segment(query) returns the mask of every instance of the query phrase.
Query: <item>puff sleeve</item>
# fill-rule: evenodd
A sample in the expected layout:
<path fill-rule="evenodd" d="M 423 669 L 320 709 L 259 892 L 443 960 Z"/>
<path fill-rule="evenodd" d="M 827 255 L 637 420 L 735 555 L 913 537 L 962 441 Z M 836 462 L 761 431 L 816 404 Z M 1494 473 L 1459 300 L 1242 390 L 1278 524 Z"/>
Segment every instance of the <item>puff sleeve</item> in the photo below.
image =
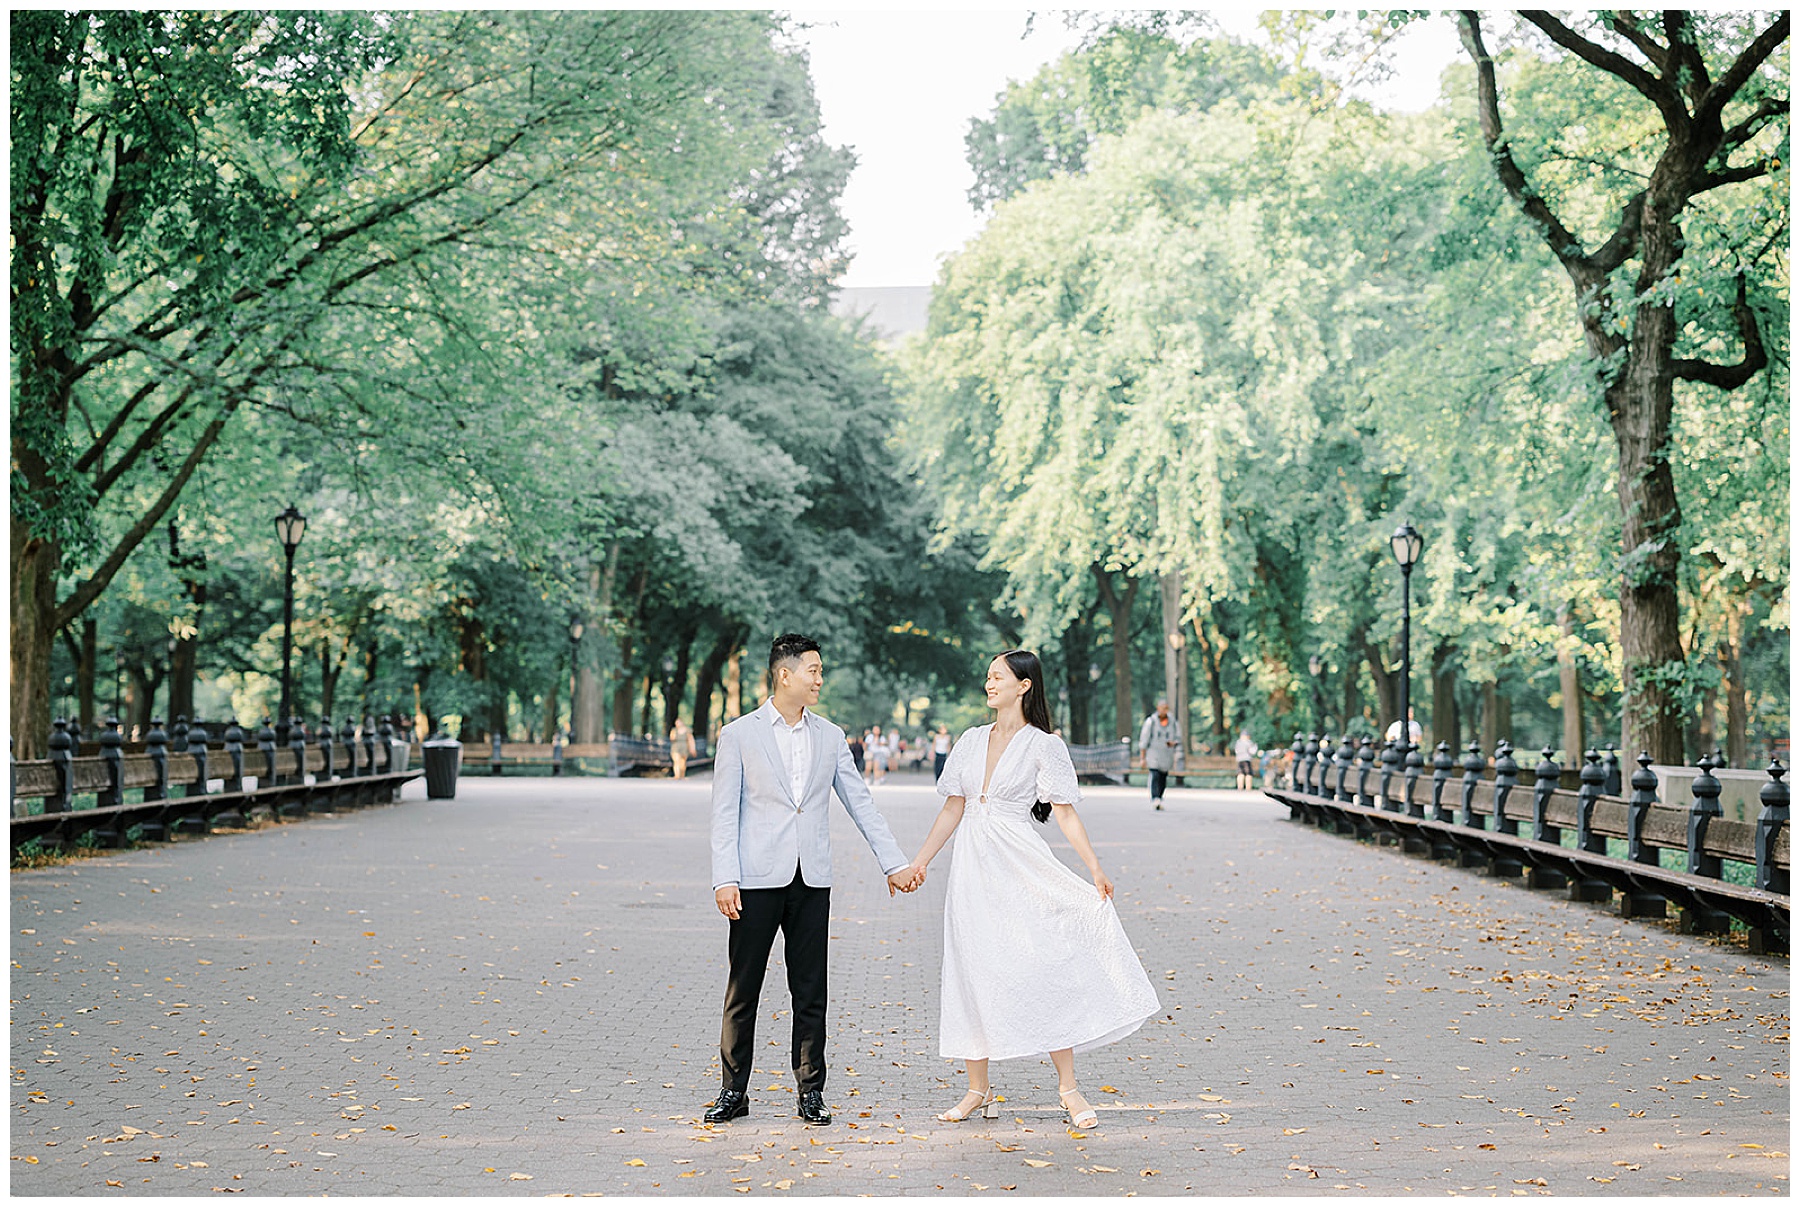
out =
<path fill-rule="evenodd" d="M 1045 734 L 1036 739 L 1037 770 L 1036 777 L 1037 800 L 1054 804 L 1077 804 L 1082 798 L 1077 777 L 1066 743 L 1057 735 Z"/>
<path fill-rule="evenodd" d="M 959 737 L 946 761 L 945 768 L 936 785 L 937 793 L 944 798 L 959 796 L 966 798 L 969 794 L 964 783 L 968 779 L 967 768 L 972 759 L 972 744 L 971 737 L 979 727 L 972 727 Z"/>

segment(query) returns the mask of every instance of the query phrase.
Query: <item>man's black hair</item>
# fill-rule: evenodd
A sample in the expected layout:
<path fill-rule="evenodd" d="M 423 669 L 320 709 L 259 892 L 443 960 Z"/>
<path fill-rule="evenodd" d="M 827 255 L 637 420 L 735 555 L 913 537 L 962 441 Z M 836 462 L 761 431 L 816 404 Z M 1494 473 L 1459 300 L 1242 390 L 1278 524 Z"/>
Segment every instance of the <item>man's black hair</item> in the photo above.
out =
<path fill-rule="evenodd" d="M 798 633 L 786 633 L 775 638 L 770 647 L 769 662 L 770 683 L 774 682 L 777 669 L 781 663 L 791 659 L 798 659 L 807 652 L 820 652 L 819 642 L 812 638 Z"/>

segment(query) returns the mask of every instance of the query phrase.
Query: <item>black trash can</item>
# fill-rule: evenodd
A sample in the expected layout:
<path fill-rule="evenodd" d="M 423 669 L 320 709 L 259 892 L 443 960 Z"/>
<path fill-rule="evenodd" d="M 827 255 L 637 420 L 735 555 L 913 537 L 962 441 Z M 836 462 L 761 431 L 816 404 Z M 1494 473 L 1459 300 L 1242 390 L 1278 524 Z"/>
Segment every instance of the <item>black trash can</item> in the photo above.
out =
<path fill-rule="evenodd" d="M 422 743 L 423 761 L 428 799 L 454 799 L 462 758 L 462 744 L 457 740 L 438 734 Z"/>

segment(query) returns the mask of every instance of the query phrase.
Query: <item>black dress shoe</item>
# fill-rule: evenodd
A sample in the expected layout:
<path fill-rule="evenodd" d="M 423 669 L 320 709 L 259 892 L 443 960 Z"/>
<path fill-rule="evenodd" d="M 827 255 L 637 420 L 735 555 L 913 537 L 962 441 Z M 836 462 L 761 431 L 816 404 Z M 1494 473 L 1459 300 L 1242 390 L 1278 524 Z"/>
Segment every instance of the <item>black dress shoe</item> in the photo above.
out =
<path fill-rule="evenodd" d="M 832 1122 L 832 1115 L 824 1103 L 822 1090 L 805 1090 L 800 1093 L 797 1113 L 807 1123 L 813 1125 L 826 1125 Z"/>
<path fill-rule="evenodd" d="M 728 1089 L 720 1092 L 714 1104 L 704 1113 L 703 1120 L 708 1123 L 723 1123 L 748 1115 L 748 1100 L 745 1092 Z"/>

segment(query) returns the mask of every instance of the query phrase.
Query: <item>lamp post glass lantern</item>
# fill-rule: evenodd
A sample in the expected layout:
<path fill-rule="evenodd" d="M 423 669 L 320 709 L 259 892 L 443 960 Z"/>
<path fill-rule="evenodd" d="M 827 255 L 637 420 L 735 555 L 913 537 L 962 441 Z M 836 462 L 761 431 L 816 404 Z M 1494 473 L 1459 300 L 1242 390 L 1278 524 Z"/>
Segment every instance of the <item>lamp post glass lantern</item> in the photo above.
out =
<path fill-rule="evenodd" d="M 307 523 L 306 518 L 291 504 L 274 518 L 276 534 L 285 554 L 283 639 L 282 650 L 281 703 L 276 723 L 276 741 L 285 746 L 293 707 L 291 670 L 292 648 L 294 560 L 295 553 L 303 538 Z"/>
<path fill-rule="evenodd" d="M 1412 747 L 1410 693 L 1411 673 L 1410 650 L 1410 575 L 1422 552 L 1422 535 L 1408 522 L 1397 528 L 1390 540 L 1390 547 L 1402 573 L 1403 583 L 1403 606 L 1401 635 L 1402 657 L 1401 695 L 1399 711 L 1399 754 L 1403 766 Z"/>

